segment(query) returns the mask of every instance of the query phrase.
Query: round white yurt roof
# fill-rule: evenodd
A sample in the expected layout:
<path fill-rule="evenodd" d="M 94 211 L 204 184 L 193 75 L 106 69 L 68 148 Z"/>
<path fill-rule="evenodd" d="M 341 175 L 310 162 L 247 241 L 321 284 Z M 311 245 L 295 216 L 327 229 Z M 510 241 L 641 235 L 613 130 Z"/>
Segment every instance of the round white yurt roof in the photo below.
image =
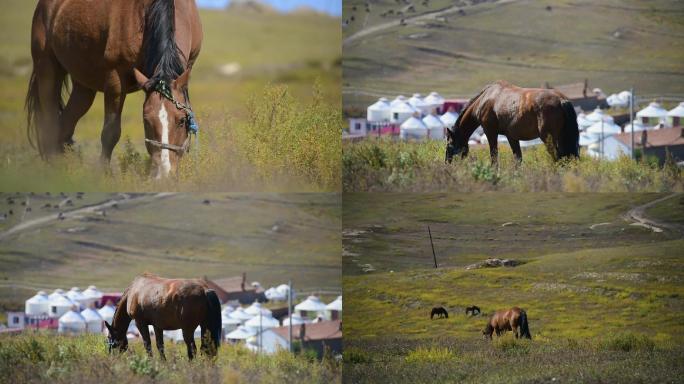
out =
<path fill-rule="evenodd" d="M 95 310 L 91 308 L 86 308 L 80 313 L 83 318 L 88 322 L 96 320 L 98 321 L 102 321 L 102 316 Z"/>
<path fill-rule="evenodd" d="M 289 285 L 285 284 L 282 284 L 275 288 L 278 292 L 279 292 L 286 296 L 290 289 Z"/>
<path fill-rule="evenodd" d="M 78 287 L 74 287 L 66 293 L 66 296 L 73 301 L 78 302 L 84 301 L 88 299 L 88 298 L 84 296 L 80 289 Z"/>
<path fill-rule="evenodd" d="M 406 103 L 407 99 L 402 95 L 400 95 L 390 102 L 390 107 L 392 107 L 392 108 L 400 104 L 405 103 Z"/>
<path fill-rule="evenodd" d="M 667 116 L 678 117 L 684 117 L 684 102 L 681 102 L 679 105 L 667 112 Z"/>
<path fill-rule="evenodd" d="M 628 103 L 631 96 L 631 92 L 626 90 L 623 91 L 618 93 L 617 95 L 620 99 L 624 100 Z"/>
<path fill-rule="evenodd" d="M 417 109 L 425 109 L 429 107 L 430 105 L 425 102 L 422 97 L 419 93 L 415 93 L 408 101 L 408 103 L 412 106 Z"/>
<path fill-rule="evenodd" d="M 450 111 L 445 112 L 440 118 L 441 122 L 450 130 L 452 129 L 458 118 L 458 114 L 456 112 Z"/>
<path fill-rule="evenodd" d="M 662 118 L 667 117 L 668 113 L 659 103 L 655 102 L 651 102 L 647 107 L 637 112 L 636 115 L 637 117 L 656 118 Z"/>
<path fill-rule="evenodd" d="M 35 295 L 30 298 L 26 300 L 26 303 L 37 303 L 35 304 L 42 303 L 46 303 L 46 305 L 50 301 L 47 294 L 43 291 L 38 291 Z"/>
<path fill-rule="evenodd" d="M 229 316 L 236 319 L 245 321 L 251 319 L 253 316 L 245 312 L 246 311 L 242 308 L 237 308 L 237 309 L 229 314 Z"/>
<path fill-rule="evenodd" d="M 257 315 L 251 319 L 246 322 L 245 325 L 246 326 L 258 329 L 261 327 L 263 329 L 276 327 L 280 327 L 280 322 L 276 319 L 269 315 L 265 315 L 259 316 Z"/>
<path fill-rule="evenodd" d="M 399 103 L 393 106 L 392 105 L 391 112 L 394 113 L 404 113 L 402 114 L 408 113 L 412 114 L 418 112 L 413 106 L 405 102 L 401 103 Z"/>
<path fill-rule="evenodd" d="M 309 320 L 304 318 L 300 315 L 296 313 L 292 314 L 292 326 L 296 325 L 305 324 L 310 322 Z M 288 317 L 283 320 L 283 326 L 289 326 L 290 324 L 290 318 Z"/>
<path fill-rule="evenodd" d="M 598 137 L 593 135 L 589 135 L 585 133 L 581 133 L 579 137 L 579 145 L 582 146 L 587 146 L 591 144 L 595 143 L 598 141 Z"/>
<path fill-rule="evenodd" d="M 50 300 L 47 294 L 43 291 L 38 291 L 37 294 L 30 298 L 25 301 L 25 313 L 31 315 L 38 315 L 50 312 Z"/>
<path fill-rule="evenodd" d="M 440 119 L 434 115 L 430 114 L 423 118 L 422 121 L 427 128 L 432 129 L 440 129 L 444 128 L 444 125 Z"/>
<path fill-rule="evenodd" d="M 326 306 L 326 309 L 329 310 L 338 311 L 342 311 L 342 296 L 340 295 L 333 301 Z"/>
<path fill-rule="evenodd" d="M 47 297 L 51 300 L 58 298 L 56 297 L 64 296 L 65 292 L 61 289 L 59 288 L 57 289 L 56 289 Z"/>
<path fill-rule="evenodd" d="M 79 313 L 73 310 L 70 310 L 60 317 L 58 321 L 59 324 L 77 325 L 82 324 L 84 329 L 86 325 L 86 321 L 84 317 Z"/>
<path fill-rule="evenodd" d="M 421 129 L 426 131 L 427 127 L 423 122 L 423 121 L 414 116 L 412 116 L 403 123 L 401 124 L 400 128 L 403 130 L 416 130 Z"/>
<path fill-rule="evenodd" d="M 603 132 L 604 135 L 611 135 L 621 133 L 621 127 L 611 122 L 599 122 L 601 121 L 595 123 L 587 129 L 586 133 L 596 134 L 600 135 Z"/>
<path fill-rule="evenodd" d="M 251 306 L 244 310 L 247 314 L 254 316 L 258 315 L 260 313 L 264 315 L 271 315 L 272 311 L 266 308 L 262 307 L 261 303 L 255 301 Z"/>
<path fill-rule="evenodd" d="M 391 107 L 389 102 L 386 97 L 381 97 L 373 104 L 368 107 L 368 110 L 383 111 L 389 111 Z"/>
<path fill-rule="evenodd" d="M 222 310 L 222 315 L 224 315 L 226 316 L 233 312 L 235 309 L 234 307 L 230 305 L 226 305 Z"/>
<path fill-rule="evenodd" d="M 98 310 L 98 312 L 102 318 L 102 319 L 111 323 L 112 320 L 115 312 L 115 308 L 112 304 L 107 304 Z"/>
<path fill-rule="evenodd" d="M 58 296 L 55 298 L 50 300 L 50 306 L 62 307 L 66 307 L 70 308 L 78 304 L 71 300 L 66 296 Z"/>
<path fill-rule="evenodd" d="M 326 310 L 326 305 L 316 296 L 311 295 L 305 300 L 295 306 L 295 311 L 322 311 Z"/>
<path fill-rule="evenodd" d="M 594 111 L 584 117 L 591 122 L 598 122 L 602 121 L 607 122 L 612 122 L 614 121 L 613 117 L 607 114 L 602 110 L 598 107 L 594 110 Z"/>
<path fill-rule="evenodd" d="M 587 115 L 582 112 L 580 112 L 577 116 L 577 122 L 580 129 L 585 129 L 592 125 L 594 121 L 587 119 Z"/>
<path fill-rule="evenodd" d="M 432 91 L 427 97 L 425 97 L 423 101 L 427 104 L 433 106 L 441 106 L 444 102 L 444 98 L 436 92 Z"/>
<path fill-rule="evenodd" d="M 95 285 L 90 285 L 86 290 L 82 292 L 83 296 L 89 299 L 101 299 L 103 296 L 102 292 L 97 289 Z"/>
<path fill-rule="evenodd" d="M 286 299 L 287 297 L 287 289 L 283 292 L 280 291 L 276 288 L 271 288 L 267 289 L 265 293 L 266 298 L 270 300 L 281 301 Z"/>
<path fill-rule="evenodd" d="M 222 325 L 238 325 L 242 324 L 242 320 L 237 319 L 229 316 L 222 316 Z"/>
<path fill-rule="evenodd" d="M 239 327 L 226 335 L 226 338 L 231 339 L 241 340 L 242 339 L 246 339 L 256 334 L 256 331 L 247 327 L 243 326 L 239 326 Z"/>
<path fill-rule="evenodd" d="M 632 122 L 625 125 L 624 128 L 624 132 L 632 132 L 633 129 L 635 131 L 633 132 L 645 131 L 643 130 L 648 130 L 648 127 L 638 120 L 633 120 Z"/>

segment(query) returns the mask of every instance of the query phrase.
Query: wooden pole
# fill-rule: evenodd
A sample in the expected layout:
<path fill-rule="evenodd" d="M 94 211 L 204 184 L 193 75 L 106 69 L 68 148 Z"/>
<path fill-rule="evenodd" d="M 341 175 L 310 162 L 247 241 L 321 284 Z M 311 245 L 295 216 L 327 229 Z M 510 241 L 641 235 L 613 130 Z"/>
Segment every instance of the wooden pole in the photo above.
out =
<path fill-rule="evenodd" d="M 434 267 L 437 268 L 438 266 L 435 253 L 434 246 L 431 234 L 430 228 L 431 227 L 427 226 L 430 240 L 432 251 L 434 263 Z"/>

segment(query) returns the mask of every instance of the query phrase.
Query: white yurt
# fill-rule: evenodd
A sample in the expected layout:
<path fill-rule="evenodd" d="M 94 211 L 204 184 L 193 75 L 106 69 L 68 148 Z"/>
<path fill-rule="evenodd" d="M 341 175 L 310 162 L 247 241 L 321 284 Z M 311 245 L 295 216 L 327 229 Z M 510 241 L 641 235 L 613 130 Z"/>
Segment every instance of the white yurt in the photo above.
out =
<path fill-rule="evenodd" d="M 255 301 L 253 304 L 244 310 L 245 312 L 246 313 L 252 316 L 255 316 L 261 313 L 263 315 L 271 315 L 272 311 L 268 309 L 263 307 L 261 303 Z"/>
<path fill-rule="evenodd" d="M 424 103 L 428 105 L 430 109 L 429 108 L 429 113 L 442 113 L 442 108 L 444 104 L 444 98 L 436 92 L 432 91 L 428 96 L 423 99 Z"/>
<path fill-rule="evenodd" d="M 86 308 L 80 313 L 86 322 L 86 331 L 90 333 L 101 333 L 103 329 L 103 319 L 101 315 L 97 311 L 92 308 Z"/>
<path fill-rule="evenodd" d="M 243 322 L 248 320 L 252 318 L 254 316 L 244 312 L 246 311 L 242 308 L 237 308 L 237 309 L 229 314 L 230 317 L 233 318 L 243 321 Z"/>
<path fill-rule="evenodd" d="M 80 288 L 76 287 L 72 287 L 66 294 L 67 297 L 72 301 L 84 307 L 86 307 L 89 302 L 88 298 L 84 296 Z"/>
<path fill-rule="evenodd" d="M 269 314 L 261 314 L 263 315 L 258 315 L 249 320 L 244 325 L 253 329 L 258 332 L 261 330 L 271 328 L 278 327 L 280 326 L 280 322 Z"/>
<path fill-rule="evenodd" d="M 55 289 L 48 297 L 48 299 L 52 300 L 65 295 L 65 291 L 61 289 L 57 288 L 59 289 Z"/>
<path fill-rule="evenodd" d="M 328 319 L 336 320 L 339 319 L 342 311 L 342 296 L 340 295 L 333 301 L 326 305 L 326 309 L 329 313 Z"/>
<path fill-rule="evenodd" d="M 72 334 L 82 333 L 86 331 L 87 324 L 86 321 L 81 314 L 73 310 L 69 310 L 59 317 L 58 324 L 58 332 L 61 333 L 74 333 Z"/>
<path fill-rule="evenodd" d="M 222 326 L 224 333 L 227 333 L 235 329 L 242 324 L 242 320 L 236 319 L 226 315 L 222 316 Z"/>
<path fill-rule="evenodd" d="M 577 121 L 579 129 L 582 131 L 586 130 L 589 126 L 593 125 L 594 121 L 587 119 L 587 115 L 582 112 L 580 112 L 577 116 Z"/>
<path fill-rule="evenodd" d="M 398 95 L 395 99 L 390 102 L 390 107 L 393 108 L 398 105 L 403 104 L 401 103 L 406 103 L 407 101 L 406 97 L 402 95 Z"/>
<path fill-rule="evenodd" d="M 450 130 L 452 129 L 457 120 L 459 115 L 455 112 L 451 111 L 448 111 L 439 117 L 444 126 L 446 127 Z"/>
<path fill-rule="evenodd" d="M 418 117 L 412 116 L 400 125 L 400 138 L 405 139 L 422 139 L 427 137 L 428 133 L 428 128 Z"/>
<path fill-rule="evenodd" d="M 624 132 L 632 132 L 633 129 L 635 131 L 633 132 L 638 132 L 646 130 L 648 130 L 649 127 L 646 126 L 638 120 L 634 120 L 630 123 L 627 123 L 624 127 Z"/>
<path fill-rule="evenodd" d="M 292 317 L 292 325 L 294 326 L 302 324 L 310 323 L 310 320 L 307 319 L 302 317 L 302 316 L 297 313 L 293 313 L 291 319 Z M 283 320 L 283 326 L 289 326 L 290 324 L 290 317 L 288 317 Z"/>
<path fill-rule="evenodd" d="M 282 292 L 275 288 L 269 288 L 265 293 L 266 298 L 271 301 L 283 301 L 287 300 L 287 291 L 283 292 Z"/>
<path fill-rule="evenodd" d="M 658 124 L 661 119 L 666 119 L 668 115 L 668 111 L 663 108 L 659 103 L 655 102 L 651 102 L 648 106 L 641 110 L 636 113 L 636 116 L 646 125 L 653 126 Z"/>
<path fill-rule="evenodd" d="M 295 306 L 295 311 L 301 312 L 301 315 L 305 317 L 307 312 L 314 312 L 314 315 L 320 312 L 324 312 L 326 309 L 326 304 L 321 301 L 319 297 L 311 295 L 305 300 Z"/>
<path fill-rule="evenodd" d="M 597 142 L 599 137 L 582 132 L 579 137 L 579 145 L 582 146 L 588 146 Z"/>
<path fill-rule="evenodd" d="M 290 289 L 289 285 L 285 284 L 282 284 L 275 288 L 281 294 L 287 298 L 288 292 L 289 294 Z M 295 297 L 296 293 L 297 292 L 293 291 L 293 298 Z"/>
<path fill-rule="evenodd" d="M 227 316 L 234 311 L 235 311 L 235 308 L 231 305 L 228 305 L 224 306 L 221 313 L 222 313 L 222 316 Z"/>
<path fill-rule="evenodd" d="M 114 314 L 116 309 L 115 308 L 111 303 L 108 303 L 98 310 L 99 315 L 102 317 L 103 321 L 106 321 L 111 324 L 113 319 Z"/>
<path fill-rule="evenodd" d="M 50 300 L 49 304 L 50 306 L 50 311 L 49 316 L 53 318 L 61 318 L 61 316 L 70 311 L 72 307 L 79 305 L 71 301 L 68 297 L 64 296 L 58 296 L 54 299 Z"/>
<path fill-rule="evenodd" d="M 601 121 L 595 123 L 586 130 L 587 134 L 599 139 L 621 133 L 621 127 L 611 122 L 599 122 Z"/>
<path fill-rule="evenodd" d="M 398 124 L 401 124 L 412 117 L 416 114 L 421 112 L 418 111 L 409 104 L 405 102 L 404 103 L 398 104 L 390 109 L 392 114 L 391 118 L 391 122 Z"/>
<path fill-rule="evenodd" d="M 589 114 L 585 116 L 586 120 L 587 120 L 593 123 L 602 121 L 607 122 L 613 123 L 614 121 L 613 117 L 607 114 L 602 110 L 598 107 L 597 106 L 595 110 Z M 579 125 L 579 120 L 578 123 Z"/>
<path fill-rule="evenodd" d="M 677 126 L 681 126 L 684 122 L 684 102 L 682 102 L 674 108 L 667 112 L 667 114 L 670 126 L 676 127 Z"/>
<path fill-rule="evenodd" d="M 415 109 L 422 114 L 426 114 L 430 113 L 430 105 L 425 103 L 422 97 L 419 93 L 415 93 L 410 99 L 409 97 L 408 103 Z"/>
<path fill-rule="evenodd" d="M 444 125 L 440 119 L 436 115 L 430 114 L 422 119 L 422 121 L 428 130 L 428 137 L 432 139 L 436 139 L 440 140 L 444 139 Z"/>
<path fill-rule="evenodd" d="M 97 287 L 91 284 L 87 289 L 82 292 L 83 296 L 84 296 L 87 303 L 83 305 L 88 306 L 92 303 L 96 308 L 101 306 L 101 300 L 103 296 L 103 293 L 97 289 Z"/>
<path fill-rule="evenodd" d="M 252 329 L 245 326 L 239 326 L 238 328 L 231 332 L 226 335 L 226 339 L 237 340 L 244 340 L 252 336 L 256 335 L 256 331 Z"/>
<path fill-rule="evenodd" d="M 26 300 L 25 305 L 25 313 L 28 315 L 39 315 L 48 314 L 50 311 L 50 300 L 47 294 L 43 291 L 38 291 L 36 295 Z"/>
<path fill-rule="evenodd" d="M 376 102 L 367 108 L 367 120 L 370 122 L 383 122 L 390 121 L 391 117 L 391 109 L 389 101 L 383 97 Z"/>

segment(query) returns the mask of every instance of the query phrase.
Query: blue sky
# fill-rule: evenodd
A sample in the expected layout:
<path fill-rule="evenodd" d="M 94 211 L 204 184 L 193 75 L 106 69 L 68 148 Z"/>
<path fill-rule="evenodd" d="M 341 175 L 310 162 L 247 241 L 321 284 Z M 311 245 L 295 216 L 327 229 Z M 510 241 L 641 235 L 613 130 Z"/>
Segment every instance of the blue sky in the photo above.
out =
<path fill-rule="evenodd" d="M 336 16 L 340 16 L 342 8 L 342 0 L 260 0 L 265 3 L 266 3 L 279 10 L 285 12 L 290 11 L 300 6 L 307 6 L 317 10 L 323 12 Z M 198 6 L 206 8 L 222 8 L 229 4 L 231 0 L 197 0 Z"/>

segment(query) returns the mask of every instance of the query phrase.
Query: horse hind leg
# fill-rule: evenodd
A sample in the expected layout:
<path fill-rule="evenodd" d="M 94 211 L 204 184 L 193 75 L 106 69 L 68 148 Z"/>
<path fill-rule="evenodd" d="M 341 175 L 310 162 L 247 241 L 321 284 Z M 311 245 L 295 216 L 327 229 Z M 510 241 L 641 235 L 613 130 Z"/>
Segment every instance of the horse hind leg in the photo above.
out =
<path fill-rule="evenodd" d="M 75 129 L 77 123 L 91 107 L 97 92 L 88 88 L 74 81 L 72 91 L 66 106 L 60 117 L 60 129 L 61 133 L 60 142 L 64 145 L 69 146 L 73 144 L 73 137 Z"/>
<path fill-rule="evenodd" d="M 516 163 L 518 164 L 522 163 L 522 154 L 519 141 L 514 139 L 508 138 L 509 143 L 512 150 L 516 159 Z"/>
<path fill-rule="evenodd" d="M 192 360 L 196 354 L 196 346 L 194 338 L 194 328 L 186 328 L 182 330 L 184 342 L 186 343 L 188 356 L 189 360 Z"/>
<path fill-rule="evenodd" d="M 27 100 L 27 105 L 34 116 L 35 133 L 37 144 L 42 156 L 48 158 L 63 150 L 59 125 L 60 115 L 63 109 L 62 92 L 66 78 L 66 72 L 51 54 L 34 62 L 34 71 L 30 88 L 29 93 Z"/>
<path fill-rule="evenodd" d="M 164 349 L 163 330 L 159 327 L 158 326 L 154 326 L 155 337 L 156 341 L 156 345 L 159 353 L 162 360 L 166 360 Z"/>

